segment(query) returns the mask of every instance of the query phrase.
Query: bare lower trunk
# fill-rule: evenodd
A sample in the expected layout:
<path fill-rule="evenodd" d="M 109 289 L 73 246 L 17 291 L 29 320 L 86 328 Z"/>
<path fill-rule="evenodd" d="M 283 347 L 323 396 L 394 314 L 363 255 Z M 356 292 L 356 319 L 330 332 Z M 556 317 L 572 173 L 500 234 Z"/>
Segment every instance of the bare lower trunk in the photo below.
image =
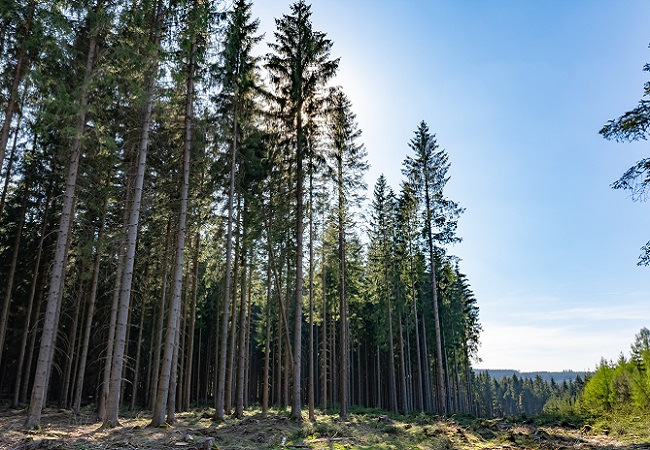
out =
<path fill-rule="evenodd" d="M 174 278 L 164 350 L 164 353 L 157 394 L 157 399 L 154 406 L 151 426 L 161 426 L 164 422 L 164 416 L 167 409 L 167 399 L 176 395 L 176 373 L 178 357 L 178 341 L 183 280 L 183 269 L 189 190 L 191 154 L 190 155 L 193 122 L 194 72 L 194 54 L 196 45 L 193 41 L 190 51 L 190 56 L 188 66 L 188 75 L 185 120 L 185 132 L 183 160 L 183 176 L 181 188 L 179 223 L 176 246 L 176 256 Z M 173 417 L 174 408 L 170 408 L 171 413 L 167 415 Z M 173 389 L 170 389 L 171 382 Z"/>
<path fill-rule="evenodd" d="M 328 338 L 327 327 L 327 304 L 326 281 L 326 263 L 325 246 L 323 242 L 322 247 L 321 266 L 322 264 L 322 304 L 323 318 L 322 322 L 321 353 L 322 369 L 321 367 L 322 387 L 322 402 L 321 407 L 324 412 L 327 408 L 328 401 L 328 365 L 327 352 L 328 348 L 327 343 Z"/>
<path fill-rule="evenodd" d="M 226 239 L 226 263 L 225 274 L 224 303 L 221 326 L 221 335 L 219 341 L 219 358 L 217 372 L 217 380 L 215 410 L 215 420 L 222 421 L 224 417 L 226 386 L 227 354 L 228 325 L 229 321 L 229 308 L 231 284 L 232 258 L 233 222 L 235 185 L 238 137 L 238 125 L 235 111 L 235 119 L 233 122 L 233 130 L 231 156 L 231 165 L 229 185 L 228 206 L 227 234 Z"/>
<path fill-rule="evenodd" d="M 407 379 L 405 361 L 404 348 L 405 350 L 403 333 L 402 316 L 400 312 L 399 319 L 399 348 L 400 370 L 400 377 L 401 399 L 401 408 L 403 414 L 407 414 L 410 412 L 409 410 L 407 392 Z"/>
<path fill-rule="evenodd" d="M 236 309 L 237 303 L 237 288 L 232 293 L 232 300 L 230 306 L 231 323 L 230 326 L 228 362 L 226 373 L 225 395 L 224 402 L 224 409 L 227 414 L 231 414 L 233 387 L 233 377 L 236 353 L 237 321 Z M 241 262 L 241 233 L 238 232 L 235 240 L 235 265 L 233 273 L 235 281 L 239 278 L 239 273 Z M 238 196 L 237 218 L 236 223 L 239 229 L 241 218 L 241 195 Z"/>
<path fill-rule="evenodd" d="M 262 412 L 267 414 L 269 403 L 269 383 L 270 361 L 270 342 L 271 326 L 270 320 L 271 284 L 270 253 L 271 252 L 267 252 L 267 268 L 266 272 L 267 280 L 266 311 L 265 345 L 264 354 L 264 366 L 262 390 Z"/>
<path fill-rule="evenodd" d="M 393 334 L 392 315 L 392 307 L 390 293 L 387 293 L 387 304 L 388 326 L 389 328 L 388 333 L 389 339 L 388 348 L 389 384 L 388 388 L 389 402 L 389 410 L 392 412 L 397 412 L 397 393 L 395 369 L 394 346 Z M 388 281 L 388 274 L 386 274 L 387 279 Z"/>
<path fill-rule="evenodd" d="M 58 313 L 64 287 L 68 245 L 73 220 L 72 213 L 75 200 L 75 193 L 81 153 L 82 140 L 85 128 L 88 99 L 95 55 L 96 38 L 93 34 L 89 41 L 84 78 L 82 83 L 76 128 L 71 150 L 62 211 L 58 230 L 55 254 L 51 274 L 41 343 L 32 394 L 25 424 L 26 428 L 35 428 L 40 426 L 41 413 L 45 403 L 47 393 L 46 389 L 53 358 L 58 328 Z M 98 11 L 101 7 L 101 0 L 95 5 Z"/>
<path fill-rule="evenodd" d="M 424 392 L 425 390 L 423 380 L 422 352 L 420 342 L 419 318 L 417 308 L 417 294 L 413 286 L 413 293 L 414 297 L 413 302 L 413 312 L 415 328 L 416 351 L 417 355 L 417 383 L 416 387 L 417 399 L 417 407 L 421 412 L 426 410 L 424 399 Z"/>
<path fill-rule="evenodd" d="M 313 174 L 310 172 L 309 201 L 309 343 L 308 356 L 309 360 L 308 369 L 308 400 L 309 420 L 314 423 L 315 419 L 314 404 L 315 403 L 314 380 L 315 375 L 314 366 L 314 223 L 313 216 L 314 212 L 313 203 Z"/>
<path fill-rule="evenodd" d="M 108 333 L 106 345 L 106 353 L 104 359 L 102 381 L 97 409 L 98 419 L 103 422 L 106 416 L 106 405 L 108 396 L 110 381 L 110 377 L 115 339 L 115 326 L 117 319 L 117 314 L 120 296 L 120 288 L 122 280 L 124 261 L 124 241 L 121 241 L 119 247 L 118 262 L 116 268 L 116 276 L 114 285 L 108 329 Z M 125 218 L 127 211 L 125 210 Z"/>
<path fill-rule="evenodd" d="M 138 328 L 138 335 L 136 343 L 136 351 L 135 364 L 133 372 L 131 399 L 129 409 L 134 410 L 137 401 L 138 391 L 142 349 L 143 343 L 143 339 L 144 324 L 146 312 L 146 302 L 144 297 L 142 298 L 141 313 Z M 145 276 L 145 284 L 148 277 L 148 273 Z M 142 292 L 146 292 L 145 287 Z"/>
<path fill-rule="evenodd" d="M 193 272 L 192 279 L 192 286 L 189 323 L 188 338 L 189 342 L 187 346 L 186 365 L 186 377 L 183 409 L 186 411 L 190 409 L 192 380 L 193 373 L 194 338 L 196 322 L 196 314 L 198 290 L 199 254 L 200 238 L 200 234 L 197 227 L 194 238 Z"/>
<path fill-rule="evenodd" d="M 437 412 L 443 416 L 447 416 L 447 398 L 443 362 L 441 322 L 439 315 L 439 309 L 436 276 L 435 272 L 436 268 L 432 231 L 432 215 L 428 182 L 425 178 L 425 201 L 427 220 L 427 238 L 429 250 L 431 283 L 433 295 L 432 298 L 434 317 L 434 323 L 436 359 L 437 368 L 436 372 L 437 378 L 437 390 L 438 404 Z"/>
<path fill-rule="evenodd" d="M 113 354 L 109 390 L 106 406 L 106 416 L 103 423 L 107 427 L 114 427 L 119 425 L 118 418 L 121 385 L 125 351 L 127 328 L 127 322 L 131 296 L 139 220 L 146 165 L 147 151 L 149 140 L 149 133 L 153 106 L 155 82 L 157 63 L 154 63 L 154 67 L 148 74 L 145 106 L 139 148 L 135 184 L 126 228 L 127 233 L 123 273 L 115 332 L 115 345 Z"/>
<path fill-rule="evenodd" d="M 433 412 L 434 408 L 434 401 L 431 381 L 430 366 L 429 357 L 430 353 L 428 345 L 425 316 L 423 314 L 422 319 L 422 333 L 423 345 L 422 349 L 423 353 L 424 379 L 426 406 L 426 412 Z"/>
<path fill-rule="evenodd" d="M 301 387 L 302 335 L 303 278 L 303 218 L 304 214 L 303 201 L 304 190 L 303 185 L 303 141 L 302 118 L 301 114 L 302 104 L 300 101 L 297 110 L 298 111 L 296 119 L 297 124 L 296 129 L 297 145 L 296 154 L 296 265 L 294 319 L 293 348 L 293 357 L 292 380 L 293 384 L 291 404 L 291 419 L 302 421 L 301 406 Z"/>
<path fill-rule="evenodd" d="M 90 289 L 86 319 L 83 338 L 79 360 L 78 370 L 73 402 L 73 410 L 78 414 L 81 408 L 81 402 L 89 345 L 92 329 L 92 325 L 95 308 L 99 278 L 101 258 L 101 254 L 100 247 L 105 229 L 108 202 L 105 199 L 104 203 L 101 223 L 95 243 L 95 259 L 92 266 L 92 271 L 93 275 Z"/>
<path fill-rule="evenodd" d="M 68 349 L 65 355 L 65 367 L 63 376 L 63 380 L 60 398 L 60 403 L 63 408 L 69 408 L 69 401 L 68 396 L 70 388 L 70 383 L 73 370 L 73 364 L 75 357 L 75 350 L 78 332 L 79 317 L 81 313 L 82 300 L 84 289 L 84 282 L 80 281 L 77 294 L 75 300 L 74 312 L 72 316 L 72 321 L 67 339 L 69 343 L 68 345 Z M 83 263 L 80 263 L 79 269 L 81 274 L 85 273 L 85 268 Z"/>
<path fill-rule="evenodd" d="M 245 360 L 247 351 L 246 344 L 246 306 L 247 302 L 246 295 L 246 283 L 248 271 L 247 262 L 247 252 L 246 237 L 244 236 L 242 240 L 242 276 L 240 297 L 239 338 L 239 347 L 236 378 L 236 396 L 235 417 L 240 419 L 243 417 L 244 401 Z"/>
<path fill-rule="evenodd" d="M 168 392 L 169 394 L 167 405 L 167 416 L 166 423 L 170 425 L 174 425 L 176 421 L 175 419 L 176 403 L 176 394 L 178 378 L 178 367 L 179 347 L 178 343 L 180 334 L 177 331 L 172 358 L 171 373 Z"/>
<path fill-rule="evenodd" d="M 347 329 L 348 325 L 347 312 L 346 283 L 346 264 L 344 216 L 343 178 L 341 161 L 339 158 L 338 201 L 338 237 L 339 279 L 340 321 L 340 358 L 339 397 L 339 413 L 341 418 L 347 417 L 349 399 L 348 398 L 349 353 L 349 346 Z"/>
<path fill-rule="evenodd" d="M 23 381 L 23 370 L 25 363 L 29 333 L 31 326 L 31 319 L 35 296 L 36 288 L 40 274 L 40 268 L 43 250 L 43 246 L 46 235 L 47 224 L 51 193 L 51 184 L 48 188 L 46 197 L 44 201 L 44 208 L 42 221 L 40 229 L 40 235 L 38 243 L 31 283 L 29 296 L 23 329 L 19 357 L 17 365 L 17 369 L 12 406 L 16 408 L 21 400 L 20 394 Z M 26 371 L 29 375 L 29 366 Z M 27 384 L 27 380 L 23 383 Z"/>
<path fill-rule="evenodd" d="M 150 379 L 151 386 L 149 390 L 151 398 L 149 407 L 153 410 L 153 404 L 156 400 L 156 396 L 158 385 L 160 366 L 161 349 L 162 345 L 166 304 L 168 277 L 168 268 L 169 250 L 171 243 L 171 217 L 169 217 L 166 229 L 165 247 L 162 266 L 162 284 L 160 300 L 160 309 L 157 318 L 157 323 L 155 341 L 153 348 L 153 356 L 152 373 Z"/>

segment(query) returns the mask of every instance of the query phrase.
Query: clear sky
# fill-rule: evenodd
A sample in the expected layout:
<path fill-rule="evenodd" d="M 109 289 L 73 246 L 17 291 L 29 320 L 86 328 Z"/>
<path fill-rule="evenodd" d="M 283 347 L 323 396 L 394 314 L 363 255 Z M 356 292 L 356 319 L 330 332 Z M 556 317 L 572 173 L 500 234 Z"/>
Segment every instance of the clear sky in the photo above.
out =
<path fill-rule="evenodd" d="M 459 224 L 459 234 L 465 241 L 449 250 L 462 258 L 461 270 L 466 273 L 478 300 L 483 331 L 479 368 L 530 370 L 592 370 L 601 358 L 616 359 L 620 351 L 629 354 L 629 346 L 642 326 L 650 327 L 650 268 L 636 266 L 640 247 L 650 239 L 650 203 L 634 203 L 625 192 L 612 190 L 609 185 L 637 160 L 650 155 L 650 146 L 647 142 L 624 144 L 606 141 L 597 133 L 603 124 L 635 106 L 650 76 L 641 70 L 650 59 L 650 1 L 646 0 L 339 0 L 313 0 L 313 25 L 334 41 L 333 56 L 341 58 L 338 80 L 352 101 L 372 165 L 367 177 L 370 193 L 381 172 L 398 191 L 402 162 L 409 151 L 407 144 L 420 121 L 425 119 L 450 157 L 451 167 L 447 194 L 467 209 Z M 273 39 L 274 19 L 289 11 L 289 0 L 256 0 L 253 10 L 268 41 Z"/>

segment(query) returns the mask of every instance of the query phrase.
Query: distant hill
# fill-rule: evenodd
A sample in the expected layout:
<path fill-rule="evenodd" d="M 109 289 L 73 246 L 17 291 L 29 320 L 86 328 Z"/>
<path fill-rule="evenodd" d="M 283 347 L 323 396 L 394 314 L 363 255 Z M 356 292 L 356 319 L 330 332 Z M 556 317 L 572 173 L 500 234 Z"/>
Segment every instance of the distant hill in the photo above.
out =
<path fill-rule="evenodd" d="M 491 369 L 477 369 L 476 372 L 488 372 L 491 377 L 499 380 L 505 377 L 511 377 L 514 373 L 520 378 L 526 378 L 533 379 L 538 375 L 544 380 L 548 382 L 552 379 L 557 383 L 561 383 L 566 380 L 567 381 L 571 380 L 572 381 L 579 375 L 584 381 L 585 375 L 591 374 L 591 372 L 579 372 L 568 370 L 557 372 L 544 371 L 530 372 L 521 372 L 517 370 Z"/>

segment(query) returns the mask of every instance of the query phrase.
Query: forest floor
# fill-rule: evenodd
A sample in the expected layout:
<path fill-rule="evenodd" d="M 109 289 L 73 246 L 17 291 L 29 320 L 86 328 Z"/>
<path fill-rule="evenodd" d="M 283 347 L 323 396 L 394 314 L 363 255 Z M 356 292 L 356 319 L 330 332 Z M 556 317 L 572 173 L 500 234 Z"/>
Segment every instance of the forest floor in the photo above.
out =
<path fill-rule="evenodd" d="M 344 421 L 334 414 L 318 414 L 315 424 L 305 420 L 300 423 L 290 421 L 286 412 L 262 413 L 258 411 L 248 411 L 242 420 L 229 418 L 219 425 L 212 421 L 209 409 L 177 414 L 177 423 L 171 428 L 149 428 L 150 415 L 127 413 L 120 419 L 121 427 L 103 430 L 89 411 L 76 416 L 72 411 L 47 409 L 43 414 L 41 431 L 28 431 L 23 428 L 25 410 L 0 409 L 0 450 L 113 450 L 122 449 L 233 450 L 256 449 L 375 449 L 488 450 L 492 449 L 513 450 L 525 449 L 548 450 L 578 449 L 591 450 L 650 450 L 650 440 L 647 435 L 621 429 L 611 430 L 587 427 L 576 429 L 564 427 L 538 426 L 497 419 L 484 420 L 463 418 L 456 419 L 442 419 L 431 415 L 389 416 L 377 410 L 364 410 L 349 414 L 348 419 Z"/>

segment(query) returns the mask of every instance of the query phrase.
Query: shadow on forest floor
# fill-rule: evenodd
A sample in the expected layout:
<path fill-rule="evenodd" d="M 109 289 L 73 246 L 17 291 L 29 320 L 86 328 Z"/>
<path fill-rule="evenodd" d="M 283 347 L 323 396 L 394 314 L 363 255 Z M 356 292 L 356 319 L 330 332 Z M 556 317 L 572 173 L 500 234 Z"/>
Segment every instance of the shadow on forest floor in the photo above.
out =
<path fill-rule="evenodd" d="M 425 449 L 440 450 L 463 449 L 525 449 L 548 450 L 576 449 L 593 450 L 650 450 L 650 441 L 628 434 L 617 437 L 594 433 L 589 427 L 577 429 L 510 423 L 501 419 L 473 420 L 464 426 L 453 420 L 422 414 L 406 416 L 389 416 L 375 409 L 351 414 L 345 421 L 332 414 L 318 414 L 316 423 L 290 421 L 286 413 L 280 411 L 264 414 L 258 411 L 249 411 L 242 420 L 230 418 L 219 425 L 212 421 L 210 409 L 179 413 L 175 426 L 164 428 L 149 428 L 150 416 L 144 413 L 125 412 L 121 420 L 121 426 L 113 429 L 101 429 L 91 410 L 76 416 L 72 411 L 48 409 L 43 414 L 42 429 L 38 431 L 27 431 L 22 428 L 26 414 L 24 410 L 0 409 L 0 450 L 81 450 L 148 449 L 227 450 L 293 448 L 318 449 Z"/>

